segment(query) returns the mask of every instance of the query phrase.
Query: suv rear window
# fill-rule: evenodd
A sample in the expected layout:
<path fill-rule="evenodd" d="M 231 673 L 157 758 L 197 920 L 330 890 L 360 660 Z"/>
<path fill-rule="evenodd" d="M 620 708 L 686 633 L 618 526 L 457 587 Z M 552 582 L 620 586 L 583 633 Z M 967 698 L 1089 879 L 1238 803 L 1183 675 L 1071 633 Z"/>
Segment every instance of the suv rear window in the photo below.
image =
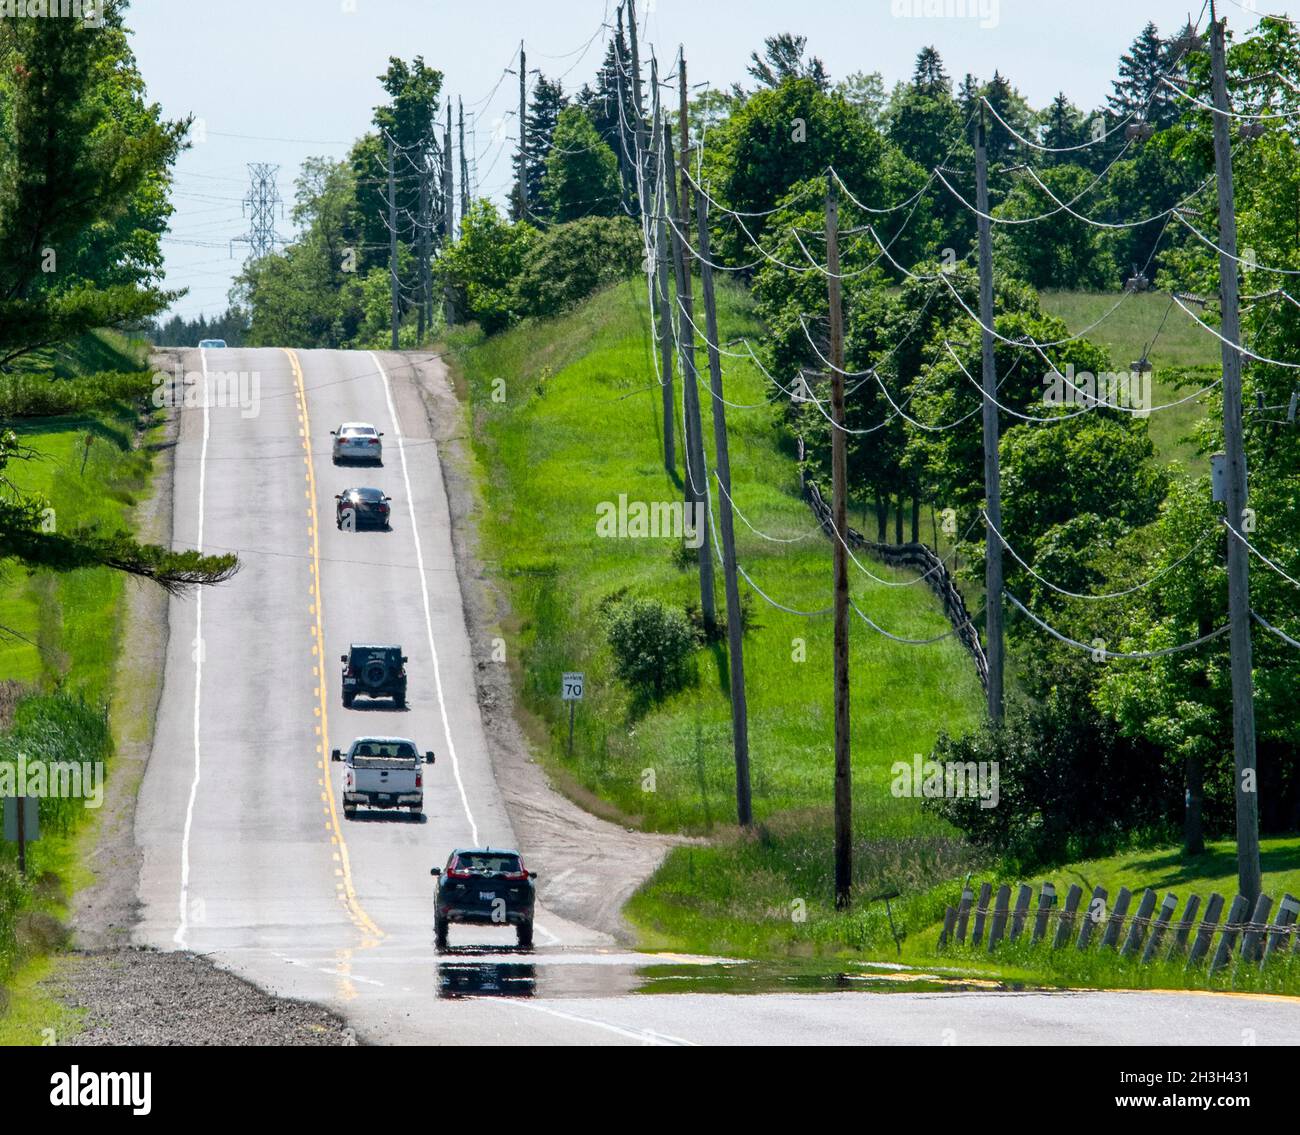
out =
<path fill-rule="evenodd" d="M 520 858 L 517 854 L 503 853 L 462 852 L 455 857 L 452 867 L 456 869 L 488 874 L 518 874 L 521 870 Z"/>
<path fill-rule="evenodd" d="M 413 744 L 405 741 L 366 741 L 356 744 L 352 754 L 353 761 L 361 767 L 372 767 L 368 764 L 361 762 L 375 761 L 381 763 L 388 760 L 409 760 L 418 757 L 418 753 Z"/>

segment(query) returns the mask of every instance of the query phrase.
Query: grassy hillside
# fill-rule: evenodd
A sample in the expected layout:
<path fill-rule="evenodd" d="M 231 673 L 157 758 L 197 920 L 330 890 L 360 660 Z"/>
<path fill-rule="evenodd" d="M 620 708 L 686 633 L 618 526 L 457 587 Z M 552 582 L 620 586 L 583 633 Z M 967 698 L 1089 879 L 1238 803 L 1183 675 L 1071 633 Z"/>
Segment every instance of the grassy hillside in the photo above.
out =
<path fill-rule="evenodd" d="M 1117 293 L 1045 292 L 1040 296 L 1044 309 L 1063 319 L 1072 334 L 1085 333 L 1091 341 L 1109 349 L 1113 368 L 1125 371 L 1146 353 L 1153 368 L 1153 401 L 1157 406 L 1179 400 L 1213 381 L 1219 374 L 1220 346 L 1215 338 L 1197 325 L 1170 297 L 1154 293 L 1136 293 L 1123 296 Z M 1153 413 L 1147 418 L 1160 460 L 1201 471 L 1208 467 L 1208 459 L 1197 454 L 1187 435 L 1206 414 L 1203 399 L 1195 399 L 1182 405 Z M 1216 389 L 1203 397 L 1209 400 L 1220 396 Z"/>
<path fill-rule="evenodd" d="M 681 607 L 698 600 L 697 573 L 679 566 L 680 540 L 601 538 L 595 528 L 600 502 L 678 500 L 682 489 L 661 466 L 660 405 L 642 283 L 634 281 L 599 294 L 574 313 L 546 323 L 525 325 L 488 340 L 464 331 L 451 343 L 467 401 L 487 505 L 482 521 L 484 553 L 504 577 L 518 621 L 505 635 L 543 761 L 576 794 L 645 828 L 707 833 L 734 820 L 734 788 L 725 651 L 707 646 L 698 651 L 696 683 L 640 715 L 613 674 L 601 611 L 603 601 L 623 593 L 654 596 Z M 889 764 L 930 748 L 939 729 L 965 730 L 980 715 L 980 690 L 970 659 L 951 639 L 925 648 L 893 644 L 856 620 L 852 629 L 854 787 L 865 829 L 879 837 L 945 839 L 947 833 L 909 801 L 889 795 Z M 751 616 L 745 642 L 755 813 L 761 819 L 794 809 L 822 815 L 831 803 L 831 623 L 826 615 L 808 618 L 775 609 L 741 582 Z M 785 607 L 819 612 L 831 602 L 831 552 L 799 497 L 795 461 L 781 449 L 764 381 L 751 365 L 731 358 L 726 369 L 727 398 L 750 408 L 729 410 L 734 500 L 762 537 L 738 521 L 738 559 L 757 584 Z M 854 598 L 876 622 L 898 634 L 926 638 L 948 629 L 936 602 L 923 586 L 883 586 L 854 571 Z M 558 694 L 564 670 L 585 670 L 588 696 L 578 709 L 573 758 L 563 753 L 567 723 Z M 719 297 L 722 340 L 758 333 L 745 293 L 728 287 Z M 898 583 L 908 578 L 871 564 L 874 573 Z"/>

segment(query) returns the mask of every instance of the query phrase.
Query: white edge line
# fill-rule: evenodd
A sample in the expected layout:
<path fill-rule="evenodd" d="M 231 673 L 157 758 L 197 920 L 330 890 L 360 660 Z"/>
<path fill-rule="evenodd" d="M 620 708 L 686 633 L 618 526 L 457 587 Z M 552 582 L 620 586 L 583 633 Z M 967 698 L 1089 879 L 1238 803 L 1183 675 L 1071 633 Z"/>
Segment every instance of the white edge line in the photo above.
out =
<path fill-rule="evenodd" d="M 476 847 L 479 842 L 478 829 L 469 805 L 452 736 L 441 679 L 439 659 L 432 628 L 430 603 L 422 551 L 401 429 L 387 372 L 374 351 L 369 354 L 382 380 L 392 427 L 397 437 L 411 530 L 415 548 L 426 629 L 434 670 L 434 678 L 447 747 L 466 818 L 470 826 L 472 842 Z"/>
<path fill-rule="evenodd" d="M 200 714 L 203 648 L 202 643 L 202 586 L 196 589 L 196 612 L 193 654 L 195 665 L 193 729 L 194 764 L 181 845 L 181 868 L 179 898 L 179 922 L 173 941 L 180 947 L 185 948 L 188 928 L 188 905 L 190 869 L 190 844 L 197 793 L 201 777 Z M 199 470 L 196 551 L 201 553 L 203 544 L 206 461 L 210 431 L 210 424 L 206 349 L 200 349 L 203 389 L 203 426 Z"/>
<path fill-rule="evenodd" d="M 529 1009 L 572 1022 L 598 1028 L 653 1046 L 683 1046 L 696 1047 L 694 1043 L 685 1039 L 649 1030 L 623 1026 L 595 1018 L 564 1011 L 537 1002 L 520 999 L 509 999 L 495 1000 L 487 998 L 488 1003 Z"/>

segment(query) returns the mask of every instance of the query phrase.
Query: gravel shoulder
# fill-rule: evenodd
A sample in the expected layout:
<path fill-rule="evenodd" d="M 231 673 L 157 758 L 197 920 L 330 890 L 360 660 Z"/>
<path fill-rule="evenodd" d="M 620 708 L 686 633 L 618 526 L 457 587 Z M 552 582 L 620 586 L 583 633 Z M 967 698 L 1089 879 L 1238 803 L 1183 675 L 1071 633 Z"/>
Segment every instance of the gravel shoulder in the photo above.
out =
<path fill-rule="evenodd" d="M 48 991 L 80 1015 L 80 1031 L 56 1040 L 67 1046 L 351 1046 L 358 1042 L 343 1020 L 320 1006 L 274 997 L 189 952 L 162 953 L 143 949 L 111 949 L 76 953 L 64 958 L 45 982 Z"/>

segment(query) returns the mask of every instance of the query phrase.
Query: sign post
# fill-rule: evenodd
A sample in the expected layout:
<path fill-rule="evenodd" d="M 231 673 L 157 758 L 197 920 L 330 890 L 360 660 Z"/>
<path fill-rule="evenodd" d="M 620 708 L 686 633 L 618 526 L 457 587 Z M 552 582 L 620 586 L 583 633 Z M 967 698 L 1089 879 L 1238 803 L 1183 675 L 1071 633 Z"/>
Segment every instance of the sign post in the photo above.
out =
<path fill-rule="evenodd" d="M 569 702 L 568 755 L 572 756 L 573 749 L 574 715 L 576 702 L 583 699 L 585 686 L 584 672 L 565 672 L 562 677 L 562 700 Z"/>
<path fill-rule="evenodd" d="M 18 861 L 20 873 L 26 875 L 26 844 L 40 838 L 39 815 L 39 801 L 37 797 L 5 797 L 3 803 L 3 832 L 5 840 L 18 843 Z"/>

